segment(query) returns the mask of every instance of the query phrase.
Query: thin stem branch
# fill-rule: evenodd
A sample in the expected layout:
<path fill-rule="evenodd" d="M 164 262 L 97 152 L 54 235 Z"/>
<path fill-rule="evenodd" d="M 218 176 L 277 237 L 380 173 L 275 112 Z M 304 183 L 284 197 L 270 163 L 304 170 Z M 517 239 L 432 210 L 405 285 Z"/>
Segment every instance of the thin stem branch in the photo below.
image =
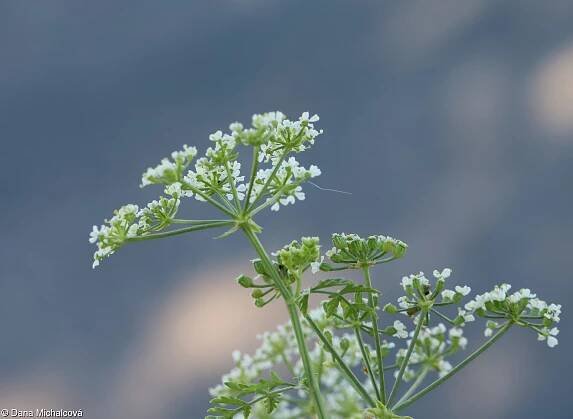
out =
<path fill-rule="evenodd" d="M 231 188 L 235 208 L 239 211 L 241 207 L 241 205 L 236 187 L 229 163 L 228 161 L 225 161 L 225 168 L 227 175 L 227 181 L 229 184 Z"/>
<path fill-rule="evenodd" d="M 380 392 L 377 383 L 370 361 L 370 358 L 365 345 L 363 341 L 359 327 L 355 327 L 354 331 L 359 344 L 363 359 L 366 365 L 367 371 L 372 384 L 376 394 L 377 399 L 380 400 L 381 398 Z"/>
<path fill-rule="evenodd" d="M 390 393 L 388 400 L 388 405 L 390 405 L 394 399 L 401 384 L 404 373 L 407 367 L 412 353 L 416 344 L 418 336 L 420 332 L 424 322 L 424 318 L 427 312 L 423 310 L 420 314 L 418 318 L 418 323 L 411 341 L 407 351 L 406 356 L 401 365 L 399 371 L 398 375 Z"/>
<path fill-rule="evenodd" d="M 507 322 L 488 340 L 471 354 L 445 375 L 435 381 L 408 399 L 396 405 L 393 409 L 394 413 L 407 407 L 420 398 L 442 384 L 462 369 L 491 346 L 509 330 L 513 324 L 512 322 Z"/>
<path fill-rule="evenodd" d="M 255 181 L 259 163 L 258 158 L 260 150 L 260 146 L 253 146 L 253 155 L 252 159 L 250 176 L 249 180 L 249 184 L 245 199 L 244 207 L 244 211 L 246 211 L 250 204 L 250 200 Z"/>
<path fill-rule="evenodd" d="M 193 225 L 202 224 L 214 223 L 223 222 L 231 222 L 231 220 L 216 219 L 206 220 L 201 220 L 181 219 L 172 219 L 171 222 L 173 224 L 195 224 Z"/>
<path fill-rule="evenodd" d="M 450 324 L 455 326 L 456 324 L 455 322 L 445 315 L 433 308 L 430 308 L 431 312 L 435 314 Z"/>
<path fill-rule="evenodd" d="M 270 183 L 275 176 L 287 155 L 288 154 L 285 150 L 282 154 L 276 164 L 270 176 L 268 177 L 261 190 L 255 198 L 252 204 L 248 203 L 247 210 L 249 213 L 259 200 L 266 192 Z"/>
<path fill-rule="evenodd" d="M 371 317 L 372 321 L 373 333 L 375 344 L 377 360 L 379 376 L 379 391 L 382 403 L 386 404 L 386 395 L 384 371 L 381 343 L 380 340 L 378 324 L 378 315 L 375 301 L 372 293 L 368 293 L 368 302 L 373 312 Z M 369 267 L 364 267 L 363 270 L 365 284 L 368 288 L 372 288 L 370 272 Z"/>
<path fill-rule="evenodd" d="M 267 271 L 269 272 L 273 281 L 279 290 L 286 303 L 288 311 L 300 354 L 311 395 L 315 403 L 317 414 L 320 419 L 326 419 L 326 413 L 320 393 L 319 385 L 313 372 L 309 354 L 306 346 L 305 339 L 299 317 L 299 313 L 292 295 L 292 291 L 284 282 L 272 262 L 268 254 L 257 236 L 248 224 L 244 224 L 242 227 L 245 234 L 255 249 Z"/>
<path fill-rule="evenodd" d="M 410 387 L 399 400 L 397 403 L 398 405 L 412 395 L 415 391 L 422 383 L 426 377 L 430 369 L 426 366 L 427 367 L 423 367 L 418 376 L 411 386 Z"/>
<path fill-rule="evenodd" d="M 212 228 L 222 227 L 232 225 L 236 222 L 230 220 L 226 221 L 222 221 L 214 222 L 195 225 L 188 227 L 164 232 L 149 234 L 142 236 L 132 237 L 125 240 L 128 242 L 135 242 L 162 238 L 184 234 L 190 232 L 204 230 Z"/>
<path fill-rule="evenodd" d="M 349 380 L 359 394 L 361 394 L 364 399 L 370 406 L 375 407 L 375 401 L 371 397 L 368 392 L 336 350 L 331 344 L 310 316 L 307 314 L 305 318 L 315 333 L 324 345 L 326 349 L 330 352 L 344 374 Z"/>
<path fill-rule="evenodd" d="M 222 204 L 212 198 L 208 195 L 204 193 L 197 188 L 191 185 L 186 184 L 186 188 L 187 187 L 194 193 L 198 195 L 205 200 L 229 216 L 234 218 L 236 215 L 235 213 L 226 207 Z"/>

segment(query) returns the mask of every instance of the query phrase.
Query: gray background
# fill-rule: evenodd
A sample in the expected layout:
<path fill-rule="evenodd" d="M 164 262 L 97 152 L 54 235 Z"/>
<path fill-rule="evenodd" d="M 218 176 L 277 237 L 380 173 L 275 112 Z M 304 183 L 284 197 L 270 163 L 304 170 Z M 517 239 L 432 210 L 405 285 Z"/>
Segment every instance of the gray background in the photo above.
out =
<path fill-rule="evenodd" d="M 307 188 L 308 200 L 280 211 L 277 217 L 263 216 L 264 240 L 272 249 L 305 233 L 327 237 L 333 230 L 392 234 L 411 245 L 407 258 L 376 272 L 376 284 L 394 299 L 401 273 L 451 266 L 456 279 L 480 292 L 502 280 L 537 290 L 542 298 L 567 304 L 571 294 L 571 182 L 573 178 L 573 6 L 570 1 L 321 1 L 36 1 L 0 2 L 0 334 L 0 407 L 84 409 L 89 418 L 201 418 L 208 399 L 207 391 L 230 366 L 232 348 L 252 349 L 254 335 L 285 318 L 279 305 L 263 313 L 252 309 L 248 296 L 231 281 L 253 256 L 242 237 L 213 241 L 207 233 L 127 247 L 95 271 L 90 270 L 92 247 L 87 240 L 88 230 L 124 202 L 146 203 L 158 191 L 138 190 L 140 172 L 185 142 L 205 149 L 208 134 L 235 120 L 248 121 L 252 113 L 277 109 L 294 116 L 306 110 L 319 113 L 325 134 L 304 161 L 317 162 L 323 171 L 319 185 L 353 192 L 349 196 Z M 573 407 L 568 381 L 571 373 L 571 327 L 565 311 L 559 346 L 551 351 L 530 332 L 518 329 L 471 367 L 407 413 L 419 418 L 566 418 Z M 188 213 L 205 217 L 207 209 L 192 200 Z"/>

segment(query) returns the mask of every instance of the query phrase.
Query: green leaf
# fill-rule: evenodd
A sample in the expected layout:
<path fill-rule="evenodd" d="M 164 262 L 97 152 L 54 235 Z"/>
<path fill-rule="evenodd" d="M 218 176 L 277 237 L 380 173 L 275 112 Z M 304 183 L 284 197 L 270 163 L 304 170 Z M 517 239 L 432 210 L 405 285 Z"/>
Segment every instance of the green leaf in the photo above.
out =
<path fill-rule="evenodd" d="M 300 310 L 303 315 L 306 315 L 308 312 L 309 294 L 307 293 L 302 293 L 298 298 L 297 302 Z"/>
<path fill-rule="evenodd" d="M 311 292 L 314 291 L 321 290 L 334 287 L 350 285 L 354 283 L 351 280 L 342 278 L 332 278 L 330 279 L 325 279 L 318 282 L 318 284 L 311 288 Z"/>
<path fill-rule="evenodd" d="M 212 404 L 219 404 L 234 405 L 241 406 L 245 404 L 243 400 L 236 397 L 226 396 L 219 396 L 214 398 L 209 402 Z"/>

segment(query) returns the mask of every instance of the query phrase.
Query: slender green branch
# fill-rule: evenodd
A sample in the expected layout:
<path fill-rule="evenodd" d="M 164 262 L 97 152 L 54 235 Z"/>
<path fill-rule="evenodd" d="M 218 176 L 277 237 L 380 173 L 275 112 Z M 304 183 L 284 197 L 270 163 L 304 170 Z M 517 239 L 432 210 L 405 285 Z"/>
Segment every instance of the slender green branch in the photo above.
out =
<path fill-rule="evenodd" d="M 286 151 L 282 153 L 282 154 L 276 164 L 270 176 L 268 177 L 261 190 L 254 199 L 252 204 L 247 203 L 247 211 L 251 213 L 251 210 L 256 204 L 259 200 L 266 192 L 272 180 L 275 176 L 287 155 L 289 153 Z"/>
<path fill-rule="evenodd" d="M 128 238 L 125 242 L 135 242 L 162 238 L 184 234 L 190 232 L 203 230 L 220 227 L 229 226 L 235 224 L 235 222 L 230 220 L 228 221 L 221 221 L 209 223 L 199 224 L 184 228 L 163 232 Z"/>
<path fill-rule="evenodd" d="M 356 376 L 341 357 L 309 315 L 307 314 L 305 318 L 315 333 L 333 357 L 341 370 L 351 383 L 355 389 L 364 399 L 369 405 L 373 407 L 375 406 L 375 402 L 369 394 L 368 392 Z"/>
<path fill-rule="evenodd" d="M 264 209 L 278 202 L 284 192 L 283 187 L 281 187 L 272 197 L 268 199 L 263 203 L 254 209 L 253 208 L 250 213 L 253 217 L 255 215 Z M 294 182 L 290 185 L 288 186 L 292 187 L 296 187 L 295 188 L 301 185 L 303 181 L 299 180 L 298 182 Z"/>
<path fill-rule="evenodd" d="M 293 377 L 296 376 L 294 368 L 292 364 L 283 350 L 280 355 L 281 355 L 281 359 L 282 359 L 285 365 Z"/>
<path fill-rule="evenodd" d="M 420 332 L 424 322 L 424 316 L 426 315 L 426 311 L 422 310 L 418 318 L 418 323 L 416 327 L 415 331 L 409 346 L 405 357 L 400 367 L 398 375 L 395 381 L 389 396 L 388 401 L 388 405 L 390 405 L 394 399 L 397 394 L 399 388 L 401 384 L 404 373 L 407 367 L 412 353 L 416 344 L 418 336 Z"/>
<path fill-rule="evenodd" d="M 426 366 L 421 369 L 416 379 L 410 387 L 399 400 L 397 403 L 398 405 L 412 395 L 415 391 L 422 383 L 426 377 L 430 369 Z"/>
<path fill-rule="evenodd" d="M 373 294 L 368 292 L 368 302 L 373 312 L 371 317 L 372 321 L 373 333 L 375 344 L 377 360 L 379 376 L 379 389 L 382 403 L 386 404 L 386 395 L 384 371 L 381 343 L 380 340 L 378 324 L 378 316 L 376 304 Z M 372 285 L 369 267 L 364 267 L 363 270 L 365 284 L 368 288 L 372 288 Z"/>
<path fill-rule="evenodd" d="M 241 206 L 241 205 L 236 187 L 229 163 L 228 161 L 225 161 L 225 168 L 227 175 L 227 181 L 229 184 L 231 188 L 232 193 L 235 206 L 237 210 L 240 210 Z"/>
<path fill-rule="evenodd" d="M 186 188 L 187 187 L 194 193 L 198 195 L 217 208 L 226 214 L 234 218 L 236 215 L 235 213 L 211 197 L 192 185 L 186 184 Z"/>
<path fill-rule="evenodd" d="M 276 390 L 269 392 L 269 393 L 259 397 L 252 399 L 251 401 L 245 402 L 245 404 L 251 406 L 265 399 L 270 395 L 273 395 L 280 394 L 293 389 L 297 387 L 292 385 L 290 385 L 277 390 Z M 244 404 L 235 409 L 234 408 L 234 412 L 238 413 L 244 408 Z"/>
<path fill-rule="evenodd" d="M 249 184 L 245 199 L 244 205 L 243 212 L 245 212 L 249 206 L 252 192 L 256 178 L 258 167 L 259 161 L 258 163 L 258 158 L 260 150 L 260 146 L 253 146 L 253 155 L 252 159 L 250 176 L 249 180 Z"/>
<path fill-rule="evenodd" d="M 435 308 L 430 308 L 431 312 L 435 314 L 450 324 L 456 326 L 456 323 L 448 317 L 440 312 L 434 309 Z"/>
<path fill-rule="evenodd" d="M 237 210 L 236 208 L 231 201 L 229 201 L 223 192 L 224 191 L 216 190 L 216 195 L 219 199 L 220 203 L 224 206 L 236 216 L 237 214 Z"/>
<path fill-rule="evenodd" d="M 370 362 L 370 358 L 366 347 L 363 341 L 359 327 L 355 327 L 354 331 L 362 354 L 363 359 L 366 365 L 367 371 L 372 384 L 376 394 L 377 399 L 380 400 L 381 398 L 380 392 L 378 387 L 376 378 Z"/>
<path fill-rule="evenodd" d="M 279 290 L 286 303 L 299 351 L 306 377 L 308 381 L 309 389 L 317 410 L 317 414 L 320 419 L 326 419 L 326 413 L 320 393 L 319 385 L 313 372 L 309 354 L 306 346 L 305 339 L 299 317 L 299 313 L 290 288 L 286 285 L 273 264 L 268 254 L 257 236 L 253 231 L 249 224 L 243 224 L 242 228 L 245 234 L 257 252 L 265 268 L 270 274 L 273 281 Z"/>
<path fill-rule="evenodd" d="M 407 407 L 420 398 L 442 384 L 462 369 L 491 346 L 509 330 L 513 324 L 512 322 L 507 322 L 489 339 L 481 346 L 446 374 L 403 402 L 397 404 L 393 409 L 394 413 Z"/>
<path fill-rule="evenodd" d="M 232 222 L 232 220 L 215 219 L 207 220 L 202 220 L 182 219 L 172 219 L 171 222 L 173 224 L 192 224 L 196 225 L 201 224 L 206 224 L 222 222 Z"/>

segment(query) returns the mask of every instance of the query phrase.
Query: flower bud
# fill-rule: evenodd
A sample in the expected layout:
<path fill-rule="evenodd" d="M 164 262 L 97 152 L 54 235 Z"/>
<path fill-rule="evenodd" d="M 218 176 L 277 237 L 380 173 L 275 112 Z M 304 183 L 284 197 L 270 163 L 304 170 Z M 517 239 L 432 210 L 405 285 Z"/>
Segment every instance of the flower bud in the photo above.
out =
<path fill-rule="evenodd" d="M 236 280 L 238 284 L 245 288 L 251 288 L 253 285 L 253 279 L 245 275 L 240 275 Z"/>
<path fill-rule="evenodd" d="M 252 290 L 251 296 L 256 299 L 263 297 L 264 293 L 260 288 L 259 288 Z"/>
<path fill-rule="evenodd" d="M 398 308 L 394 305 L 392 303 L 388 303 L 383 307 L 383 311 L 389 314 L 395 314 L 398 312 Z"/>

